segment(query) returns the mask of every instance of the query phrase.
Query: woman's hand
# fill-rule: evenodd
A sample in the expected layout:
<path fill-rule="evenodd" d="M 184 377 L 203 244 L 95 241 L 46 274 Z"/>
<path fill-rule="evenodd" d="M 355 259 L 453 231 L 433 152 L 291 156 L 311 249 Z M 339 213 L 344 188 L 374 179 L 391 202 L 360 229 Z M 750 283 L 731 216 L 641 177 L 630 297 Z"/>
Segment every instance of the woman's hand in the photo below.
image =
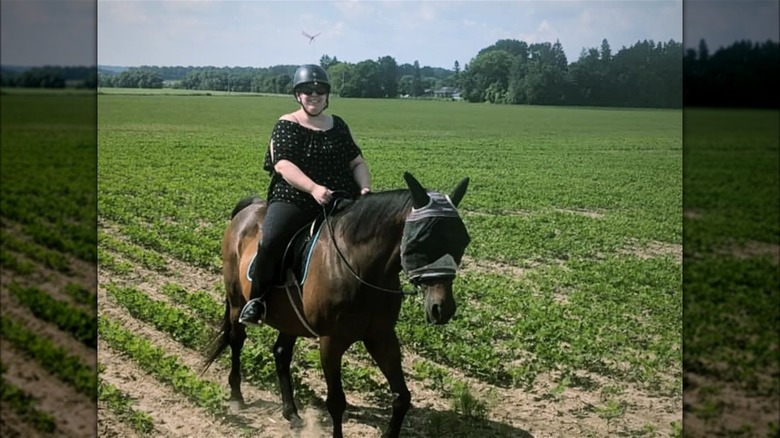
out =
<path fill-rule="evenodd" d="M 319 185 L 315 185 L 310 194 L 315 199 L 318 204 L 323 205 L 327 204 L 331 201 L 333 192 L 325 186 Z"/>
<path fill-rule="evenodd" d="M 371 192 L 371 189 L 367 187 L 365 187 L 361 189 L 360 193 L 361 197 L 363 195 L 365 195 Z"/>

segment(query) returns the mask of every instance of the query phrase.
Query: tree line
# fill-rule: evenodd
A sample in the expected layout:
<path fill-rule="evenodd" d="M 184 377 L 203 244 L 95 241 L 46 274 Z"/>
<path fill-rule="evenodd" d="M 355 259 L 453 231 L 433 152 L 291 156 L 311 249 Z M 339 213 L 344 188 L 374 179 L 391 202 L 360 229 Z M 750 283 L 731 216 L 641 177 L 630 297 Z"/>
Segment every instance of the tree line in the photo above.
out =
<path fill-rule="evenodd" d="M 597 48 L 583 48 L 577 60 L 569 64 L 560 42 L 530 43 L 505 38 L 482 50 L 462 68 L 457 60 L 451 69 L 422 66 L 417 62 L 399 65 L 392 56 L 352 63 L 339 61 L 335 56 L 322 55 L 319 63 L 330 73 L 333 93 L 345 97 L 369 98 L 432 97 L 460 98 L 469 102 L 487 102 L 499 104 L 578 105 L 603 106 L 679 108 L 683 105 L 777 107 L 776 95 L 780 50 L 776 42 L 753 43 L 741 40 L 710 55 L 705 41 L 701 40 L 697 49 L 683 50 L 682 44 L 671 40 L 667 42 L 639 41 L 614 53 L 606 38 Z M 168 67 L 146 66 L 130 68 L 120 72 L 86 67 L 42 67 L 18 70 L 3 68 L 0 72 L 3 87 L 64 87 L 71 82 L 86 87 L 162 88 L 167 87 L 195 90 L 289 94 L 292 90 L 292 77 L 297 65 L 280 65 L 267 68 L 235 67 Z"/>
<path fill-rule="evenodd" d="M 749 41 L 738 41 L 727 47 L 721 48 L 711 55 L 704 39 L 699 41 L 698 50 L 688 48 L 683 59 L 683 68 L 685 75 L 683 98 L 686 106 L 703 106 L 773 108 L 778 108 L 779 102 L 777 98 L 780 83 L 777 79 L 780 75 L 780 45 L 776 42 L 753 43 Z"/>
<path fill-rule="evenodd" d="M 5 87 L 46 88 L 64 88 L 67 86 L 72 86 L 78 88 L 96 88 L 98 81 L 98 73 L 94 67 L 80 66 L 73 67 L 51 66 L 46 66 L 42 67 L 24 68 L 3 67 L 0 71 L 0 86 Z"/>
<path fill-rule="evenodd" d="M 614 54 L 606 38 L 599 48 L 583 49 L 578 60 L 570 64 L 560 42 L 531 43 L 505 38 L 482 50 L 462 68 L 457 60 L 451 69 L 424 67 L 417 62 L 399 65 L 391 55 L 352 63 L 339 61 L 336 57 L 322 56 L 319 64 L 330 72 L 333 93 L 340 96 L 361 98 L 434 97 L 459 98 L 469 102 L 487 102 L 501 104 L 580 105 L 678 108 L 682 106 L 682 44 L 672 40 L 665 42 L 641 41 Z M 270 68 L 162 67 L 145 66 L 116 74 L 100 72 L 99 85 L 109 87 L 163 87 L 168 79 L 170 87 L 196 90 L 290 94 L 292 90 L 292 74 L 297 66 L 278 66 Z"/>
<path fill-rule="evenodd" d="M 665 43 L 644 40 L 614 54 L 606 38 L 599 48 L 583 49 L 577 61 L 568 64 L 561 42 L 529 44 L 514 40 L 500 40 L 495 44 L 482 50 L 465 68 L 460 81 L 465 99 L 471 102 L 484 102 L 514 104 L 575 105 L 676 108 L 682 106 L 682 44 L 671 40 Z"/>

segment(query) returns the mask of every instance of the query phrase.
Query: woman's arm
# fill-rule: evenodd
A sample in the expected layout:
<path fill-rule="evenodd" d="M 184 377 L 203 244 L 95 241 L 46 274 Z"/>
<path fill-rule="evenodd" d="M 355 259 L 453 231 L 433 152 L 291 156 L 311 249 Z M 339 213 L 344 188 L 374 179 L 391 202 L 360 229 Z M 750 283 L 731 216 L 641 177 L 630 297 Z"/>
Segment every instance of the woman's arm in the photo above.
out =
<path fill-rule="evenodd" d="M 359 155 L 350 162 L 350 169 L 352 170 L 354 179 L 361 189 L 361 195 L 370 192 L 371 182 L 371 178 L 367 163 L 361 155 Z"/>
<path fill-rule="evenodd" d="M 282 176 L 289 184 L 297 189 L 310 194 L 320 205 L 324 205 L 331 201 L 332 191 L 326 187 L 318 184 L 312 180 L 296 165 L 290 161 L 282 159 L 275 163 L 274 170 Z"/>

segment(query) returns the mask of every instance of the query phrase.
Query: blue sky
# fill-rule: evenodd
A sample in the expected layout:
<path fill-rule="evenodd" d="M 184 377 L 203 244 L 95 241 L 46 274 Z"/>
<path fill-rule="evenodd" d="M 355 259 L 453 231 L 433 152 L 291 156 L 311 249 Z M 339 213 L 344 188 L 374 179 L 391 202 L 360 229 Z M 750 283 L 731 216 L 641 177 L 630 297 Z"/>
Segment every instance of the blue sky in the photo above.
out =
<path fill-rule="evenodd" d="M 101 65 L 199 65 L 264 67 L 281 64 L 298 64 L 318 61 L 323 54 L 334 56 L 343 61 L 356 62 L 388 55 L 394 57 L 399 64 L 418 62 L 422 65 L 451 68 L 457 59 L 462 67 L 482 49 L 501 39 L 511 38 L 532 43 L 561 41 L 570 61 L 576 60 L 583 47 L 597 47 L 606 37 L 615 50 L 644 39 L 682 41 L 682 0 L 658 1 L 556 1 L 550 2 L 512 1 L 300 1 L 292 2 L 270 1 L 150 2 L 100 1 L 98 5 L 98 57 Z M 319 35 L 312 43 L 303 35 L 303 31 Z"/>
<path fill-rule="evenodd" d="M 390 55 L 400 64 L 418 61 L 423 65 L 451 68 L 457 59 L 462 67 L 482 49 L 506 37 L 531 43 L 560 41 L 570 62 L 575 62 L 583 48 L 599 47 L 603 38 L 608 40 L 614 53 L 641 40 L 684 41 L 693 48 L 704 37 L 713 53 L 718 47 L 746 38 L 753 41 L 778 40 L 778 0 L 609 0 L 505 1 L 340 1 L 136 0 L 98 0 L 96 13 L 94 0 L 3 0 L 0 62 L 4 65 L 94 65 L 96 56 L 100 65 L 221 66 L 269 67 L 274 65 L 316 62 L 326 54 L 351 63 Z M 301 31 L 320 34 L 311 44 Z"/>

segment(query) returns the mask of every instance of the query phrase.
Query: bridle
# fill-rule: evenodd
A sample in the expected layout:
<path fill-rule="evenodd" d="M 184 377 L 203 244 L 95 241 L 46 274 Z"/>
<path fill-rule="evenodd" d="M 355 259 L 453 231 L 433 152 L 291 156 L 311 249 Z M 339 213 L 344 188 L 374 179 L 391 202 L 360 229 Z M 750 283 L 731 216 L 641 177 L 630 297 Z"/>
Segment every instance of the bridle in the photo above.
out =
<path fill-rule="evenodd" d="M 419 292 L 420 287 L 419 284 L 413 284 L 414 290 L 394 289 L 388 289 L 370 283 L 362 279 L 355 271 L 349 263 L 339 247 L 335 238 L 333 226 L 330 220 L 330 216 L 327 211 L 325 205 L 322 205 L 324 220 L 328 228 L 331 240 L 340 258 L 352 276 L 362 284 L 377 290 L 389 293 L 407 295 L 413 295 Z M 331 211 L 333 211 L 336 207 L 336 203 L 343 198 L 339 198 L 334 201 Z M 347 191 L 334 191 L 333 193 L 348 195 Z"/>
<path fill-rule="evenodd" d="M 368 282 L 361 278 L 347 260 L 337 243 L 332 222 L 324 205 L 322 207 L 325 222 L 329 230 L 332 242 L 340 258 L 352 276 L 362 284 L 377 290 L 395 294 L 410 295 L 415 294 L 420 290 L 421 286 L 431 279 L 454 278 L 457 270 L 457 263 L 450 254 L 445 254 L 434 261 L 429 261 L 423 266 L 408 266 L 404 244 L 405 234 L 401 244 L 401 255 L 402 269 L 409 279 L 414 288 L 413 290 L 395 289 L 388 289 Z M 434 192 L 429 192 L 429 202 L 428 206 L 413 210 L 407 215 L 404 227 L 405 232 L 410 223 L 417 223 L 421 220 L 429 220 L 435 218 L 460 218 L 455 207 L 448 197 Z M 345 198 L 338 198 L 332 203 L 331 212 L 336 208 L 338 201 Z M 333 192 L 339 194 L 348 196 L 347 192 L 341 190 Z"/>

